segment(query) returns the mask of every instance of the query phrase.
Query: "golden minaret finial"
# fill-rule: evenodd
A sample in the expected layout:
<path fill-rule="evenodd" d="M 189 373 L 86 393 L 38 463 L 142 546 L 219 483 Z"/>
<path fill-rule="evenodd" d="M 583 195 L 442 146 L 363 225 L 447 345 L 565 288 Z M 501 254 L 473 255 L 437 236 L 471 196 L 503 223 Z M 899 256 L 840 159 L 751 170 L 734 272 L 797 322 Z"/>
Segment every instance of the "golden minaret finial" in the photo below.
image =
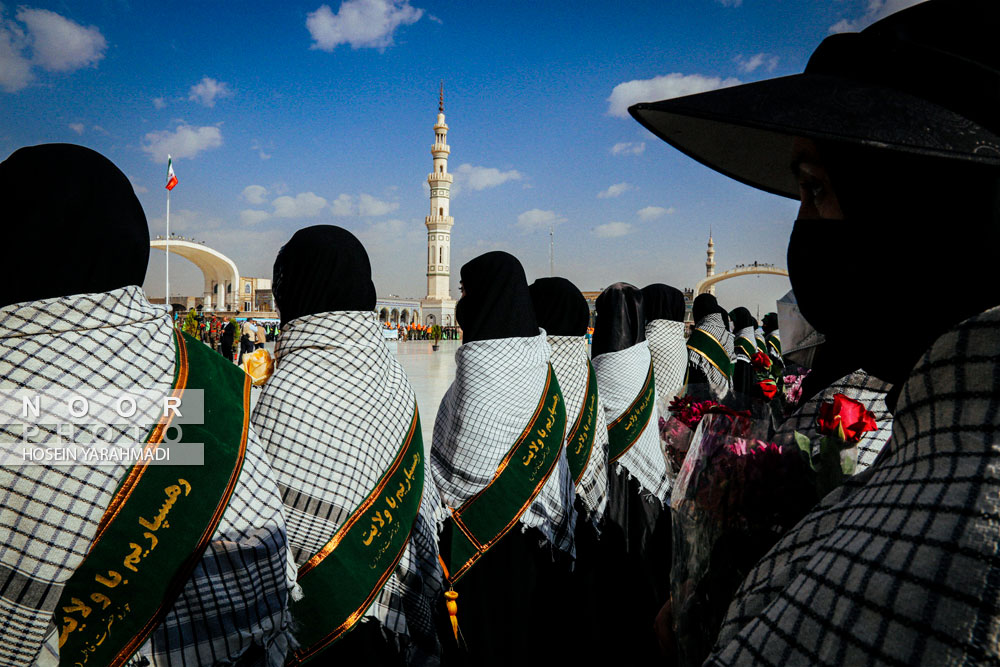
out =
<path fill-rule="evenodd" d="M 439 105 L 439 112 L 442 113 L 444 112 L 443 89 L 443 79 L 440 84 Z"/>

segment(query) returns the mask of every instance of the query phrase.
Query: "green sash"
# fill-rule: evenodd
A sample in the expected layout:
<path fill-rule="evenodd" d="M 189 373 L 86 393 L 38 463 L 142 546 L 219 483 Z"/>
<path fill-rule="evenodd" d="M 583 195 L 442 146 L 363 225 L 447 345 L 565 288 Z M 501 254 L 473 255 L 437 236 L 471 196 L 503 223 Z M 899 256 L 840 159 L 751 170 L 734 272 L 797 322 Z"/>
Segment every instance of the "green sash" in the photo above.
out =
<path fill-rule="evenodd" d="M 609 463 L 615 461 L 627 452 L 635 443 L 648 425 L 654 408 L 655 386 L 652 360 L 651 360 L 646 380 L 643 387 L 636 398 L 626 411 L 608 426 L 609 444 Z"/>
<path fill-rule="evenodd" d="M 744 337 L 737 337 L 735 343 L 738 348 L 746 355 L 748 359 L 752 361 L 757 351 L 754 342 Z"/>
<path fill-rule="evenodd" d="M 242 468 L 248 432 L 250 377 L 185 333 L 176 338 L 176 369 L 172 396 L 180 398 L 186 389 L 204 389 L 205 424 L 183 424 L 185 442 L 204 442 L 204 465 L 196 466 L 147 465 L 140 462 L 132 466 L 102 518 L 90 552 L 65 585 L 55 611 L 54 622 L 59 629 L 60 665 L 119 666 L 129 659 L 166 615 L 204 552 L 226 508 Z M 153 428 L 146 440 L 146 450 L 156 450 L 169 426 L 172 413 Z"/>
<path fill-rule="evenodd" d="M 424 482 L 424 452 L 417 407 L 414 403 L 412 422 L 394 459 L 374 488 L 341 526 L 328 543 L 300 568 L 298 580 L 303 589 L 304 597 L 293 605 L 293 612 L 301 625 L 295 636 L 301 645 L 288 664 L 300 664 L 313 659 L 355 626 L 379 594 L 401 558 L 407 545 L 420 507 Z"/>
<path fill-rule="evenodd" d="M 733 365 L 728 353 L 721 343 L 713 336 L 701 329 L 696 328 L 692 332 L 687 342 L 687 347 L 704 358 L 727 378 L 732 375 Z"/>
<path fill-rule="evenodd" d="M 766 337 L 767 349 L 768 354 L 773 357 L 781 358 L 782 354 L 780 338 L 771 334 Z"/>
<path fill-rule="evenodd" d="M 756 336 L 756 340 L 757 348 L 760 351 L 767 353 L 767 346 L 765 338 L 760 336 Z"/>
<path fill-rule="evenodd" d="M 568 463 L 575 484 L 579 484 L 589 461 L 595 438 L 595 433 L 597 402 L 598 397 L 596 375 L 592 365 L 588 359 L 588 380 L 586 390 L 580 412 L 570 432 L 566 438 Z"/>
<path fill-rule="evenodd" d="M 442 545 L 442 560 L 447 559 L 445 574 L 450 584 L 454 584 L 484 554 L 515 525 L 545 484 L 558 460 L 565 434 L 566 416 L 559 385 L 550 364 L 545 388 L 531 420 L 518 439 L 500 462 L 492 480 L 487 486 L 452 512 L 449 520 L 452 524 L 450 545 Z"/>

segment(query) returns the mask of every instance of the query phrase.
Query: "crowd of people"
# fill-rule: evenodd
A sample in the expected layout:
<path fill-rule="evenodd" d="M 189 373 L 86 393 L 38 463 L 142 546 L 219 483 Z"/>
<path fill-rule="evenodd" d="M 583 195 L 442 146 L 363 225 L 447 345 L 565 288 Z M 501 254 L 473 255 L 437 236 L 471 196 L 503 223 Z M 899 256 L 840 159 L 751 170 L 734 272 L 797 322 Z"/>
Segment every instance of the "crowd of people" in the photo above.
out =
<path fill-rule="evenodd" d="M 157 665 L 498 665 L 612 661 L 616 664 L 805 665 L 996 664 L 1000 659 L 1000 353 L 1000 289 L 992 274 L 1000 229 L 1000 52 L 991 46 L 1000 8 L 989 0 L 928 0 L 857 32 L 827 37 L 801 74 L 631 108 L 632 116 L 662 139 L 725 175 L 801 202 L 787 253 L 792 290 L 760 323 L 743 306 L 727 312 L 710 293 L 695 298 L 693 330 L 685 335 L 683 293 L 669 285 L 614 283 L 600 294 L 590 342 L 588 306 L 577 286 L 563 277 L 528 281 L 520 262 L 507 252 L 488 252 L 462 265 L 455 378 L 437 410 L 431 443 L 422 442 L 418 399 L 383 337 L 367 251 L 350 231 L 326 224 L 299 229 L 276 255 L 272 291 L 281 318 L 275 368 L 250 411 L 250 377 L 223 357 L 243 337 L 254 347 L 266 333 L 251 322 L 217 327 L 223 356 L 182 332 L 166 309 L 151 305 L 141 289 L 149 254 L 148 225 L 129 181 L 108 159 L 84 147 L 56 144 L 19 149 L 0 165 L 0 193 L 17 224 L 13 274 L 38 278 L 6 282 L 0 312 L 0 384 L 5 392 L 66 390 L 90 396 L 119 396 L 140 387 L 177 401 L 203 395 L 202 419 L 179 420 L 157 403 L 129 418 L 144 424 L 143 452 L 174 445 L 170 429 L 183 426 L 186 442 L 203 442 L 203 466 L 11 464 L 0 465 L 0 664 Z M 75 433 L 84 442 L 129 446 L 136 434 L 121 424 L 83 425 Z M 3 442 L 21 443 L 20 402 L 0 427 Z M 61 443 L 62 429 L 41 423 L 31 432 L 37 443 Z M 952 291 L 959 276 L 977 288 Z M 969 262 L 970 237 L 981 260 Z"/>

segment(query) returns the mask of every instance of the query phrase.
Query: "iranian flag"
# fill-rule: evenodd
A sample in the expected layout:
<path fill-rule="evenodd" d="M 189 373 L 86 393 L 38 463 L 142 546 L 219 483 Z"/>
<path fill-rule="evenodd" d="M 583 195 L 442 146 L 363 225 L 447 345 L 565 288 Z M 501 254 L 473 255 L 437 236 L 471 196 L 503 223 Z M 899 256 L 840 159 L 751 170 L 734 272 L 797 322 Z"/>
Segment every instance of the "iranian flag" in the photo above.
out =
<path fill-rule="evenodd" d="M 172 158 L 168 154 L 168 167 L 166 184 L 165 186 L 168 191 L 172 190 L 177 184 L 178 180 L 174 172 L 172 165 Z"/>

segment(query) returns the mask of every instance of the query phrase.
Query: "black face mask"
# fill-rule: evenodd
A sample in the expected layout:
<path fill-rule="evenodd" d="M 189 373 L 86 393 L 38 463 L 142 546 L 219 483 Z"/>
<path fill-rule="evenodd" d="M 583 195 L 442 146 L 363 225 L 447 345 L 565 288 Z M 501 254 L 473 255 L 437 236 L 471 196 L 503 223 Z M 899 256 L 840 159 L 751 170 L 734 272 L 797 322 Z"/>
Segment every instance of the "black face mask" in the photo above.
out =
<path fill-rule="evenodd" d="M 904 229 L 898 222 L 837 220 L 797 220 L 790 237 L 787 258 L 790 281 L 803 317 L 832 344 L 857 360 L 857 366 L 889 382 L 896 383 L 905 380 L 916 361 L 940 333 L 936 325 L 946 316 L 940 307 L 948 302 L 954 286 L 941 277 L 954 275 L 959 259 L 954 249 L 954 233 L 942 233 L 939 242 L 929 237 L 928 229 Z M 936 310 L 940 312 L 937 317 L 927 318 Z"/>

